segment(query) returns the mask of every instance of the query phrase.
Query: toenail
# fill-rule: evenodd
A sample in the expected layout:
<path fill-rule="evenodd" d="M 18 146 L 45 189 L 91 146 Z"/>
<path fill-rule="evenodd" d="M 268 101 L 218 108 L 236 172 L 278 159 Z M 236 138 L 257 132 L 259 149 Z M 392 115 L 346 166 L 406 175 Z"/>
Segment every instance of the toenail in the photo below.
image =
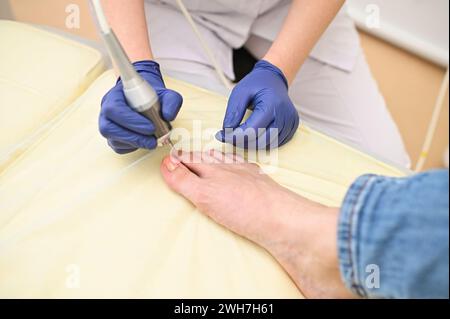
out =
<path fill-rule="evenodd" d="M 171 160 L 169 161 L 167 161 L 166 164 L 167 169 L 171 172 L 175 171 L 177 169 L 178 165 L 178 164 L 173 163 Z"/>
<path fill-rule="evenodd" d="M 173 155 L 169 157 L 170 162 L 175 165 L 179 165 L 181 162 L 179 158 L 177 156 Z"/>

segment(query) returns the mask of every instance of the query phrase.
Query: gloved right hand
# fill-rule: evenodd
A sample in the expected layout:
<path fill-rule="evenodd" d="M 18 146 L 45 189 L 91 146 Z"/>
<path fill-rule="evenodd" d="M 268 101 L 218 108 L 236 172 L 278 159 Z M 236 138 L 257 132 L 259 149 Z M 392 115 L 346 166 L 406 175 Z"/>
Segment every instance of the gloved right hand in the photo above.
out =
<path fill-rule="evenodd" d="M 104 97 L 101 104 L 101 111 L 99 119 L 99 126 L 100 132 L 107 140 L 110 147 L 118 154 L 125 154 L 133 152 L 139 149 L 155 149 L 157 146 L 157 140 L 154 134 L 155 128 L 152 122 L 148 119 L 134 110 L 128 105 L 123 92 L 123 86 L 120 78 L 116 84 Z M 159 64 L 153 61 L 141 61 L 133 64 L 138 73 L 152 86 L 158 95 L 161 106 L 161 110 L 163 119 L 169 122 L 173 121 L 176 117 L 182 105 L 183 101 L 182 96 L 178 93 L 172 90 L 167 89 L 164 83 L 160 70 Z"/>

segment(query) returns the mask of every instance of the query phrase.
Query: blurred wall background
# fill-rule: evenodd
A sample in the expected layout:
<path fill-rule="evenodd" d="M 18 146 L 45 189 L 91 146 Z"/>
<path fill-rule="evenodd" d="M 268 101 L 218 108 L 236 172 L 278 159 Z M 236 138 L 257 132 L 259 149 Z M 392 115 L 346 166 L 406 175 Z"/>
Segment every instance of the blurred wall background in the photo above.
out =
<path fill-rule="evenodd" d="M 412 51 L 443 66 L 448 66 L 449 38 L 449 0 L 347 0 L 349 13 L 356 22 L 358 26 L 366 31 L 404 48 Z M 368 16 L 380 15 L 379 25 L 377 26 L 370 22 Z"/>
<path fill-rule="evenodd" d="M 9 1 L 2 1 L 0 0 L 0 19 L 8 19 L 12 17 L 11 9 L 9 3 Z"/>
<path fill-rule="evenodd" d="M 400 129 L 414 164 L 418 158 L 440 86 L 445 73 L 444 64 L 428 60 L 419 52 L 409 51 L 405 45 L 389 36 L 394 28 L 401 39 L 406 39 L 415 43 L 422 43 L 424 48 L 447 49 L 447 64 L 448 62 L 448 0 L 349 0 L 350 12 L 360 28 L 362 44 L 373 72 L 390 110 Z M 0 18 L 10 18 L 19 21 L 55 27 L 88 39 L 97 40 L 97 35 L 90 14 L 87 0 L 0 0 Z M 426 164 L 426 168 L 442 167 L 444 152 L 449 143 L 449 126 L 448 95 L 447 91 L 446 103 L 430 155 Z M 366 24 L 367 15 L 373 13 L 373 3 L 379 7 L 380 28 L 368 28 Z M 74 5 L 79 9 L 80 19 L 79 27 L 67 27 L 66 19 L 72 13 L 69 9 Z M 442 20 L 446 26 L 446 39 L 442 39 Z M 442 6 L 446 6 L 445 17 Z"/>

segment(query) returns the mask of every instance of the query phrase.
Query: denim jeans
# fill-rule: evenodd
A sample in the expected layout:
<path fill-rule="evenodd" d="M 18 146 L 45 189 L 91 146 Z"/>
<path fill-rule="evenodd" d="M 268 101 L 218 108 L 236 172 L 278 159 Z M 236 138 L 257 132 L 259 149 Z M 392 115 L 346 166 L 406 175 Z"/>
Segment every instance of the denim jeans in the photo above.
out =
<path fill-rule="evenodd" d="M 350 188 L 343 203 L 340 216 L 338 232 L 338 245 L 341 275 L 348 288 L 360 296 L 370 298 L 449 298 L 449 171 L 430 171 L 407 178 L 392 178 L 370 175 L 360 177 Z"/>

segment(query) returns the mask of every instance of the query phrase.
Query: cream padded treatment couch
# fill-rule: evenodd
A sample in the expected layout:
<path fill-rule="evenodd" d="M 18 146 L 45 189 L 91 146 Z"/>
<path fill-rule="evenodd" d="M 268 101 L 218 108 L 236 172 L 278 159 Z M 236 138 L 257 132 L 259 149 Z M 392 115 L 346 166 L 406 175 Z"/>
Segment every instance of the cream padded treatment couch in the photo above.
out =
<path fill-rule="evenodd" d="M 100 54 L 92 49 L 30 26 L 6 21 L 0 22 L 0 297 L 63 298 L 83 297 L 178 298 L 202 297 L 217 298 L 302 298 L 301 294 L 287 275 L 267 252 L 210 221 L 185 200 L 168 189 L 159 174 L 160 162 L 169 151 L 166 147 L 153 152 L 140 151 L 126 156 L 114 155 L 98 132 L 97 121 L 101 98 L 116 80 L 111 70 L 104 73 Z M 403 172 L 304 126 L 292 142 L 279 150 L 279 168 L 271 175 L 280 183 L 298 193 L 328 205 L 339 206 L 351 181 L 361 174 L 372 173 L 401 176 Z M 173 79 L 167 79 L 168 86 L 182 93 L 185 99 L 184 107 L 174 126 L 192 128 L 192 120 L 200 120 L 205 127 L 219 128 L 226 104 L 226 98 Z"/>

